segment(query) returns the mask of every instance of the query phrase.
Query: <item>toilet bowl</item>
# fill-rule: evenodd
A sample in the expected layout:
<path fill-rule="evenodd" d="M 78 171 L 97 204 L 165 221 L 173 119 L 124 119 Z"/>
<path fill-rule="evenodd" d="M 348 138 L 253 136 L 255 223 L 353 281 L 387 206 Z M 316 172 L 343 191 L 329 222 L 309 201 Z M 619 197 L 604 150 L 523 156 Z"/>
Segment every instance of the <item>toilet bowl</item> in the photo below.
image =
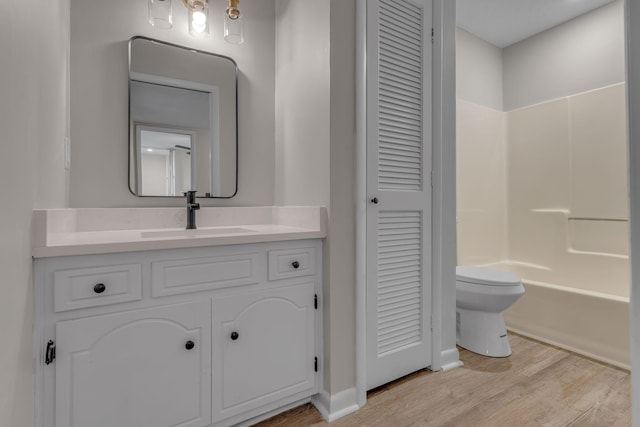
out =
<path fill-rule="evenodd" d="M 511 273 L 482 267 L 468 266 L 457 266 L 456 271 L 456 326 L 457 344 L 462 347 L 475 353 L 492 357 L 508 357 L 511 352 L 503 316 L 503 312 L 513 304 L 518 298 L 524 294 L 524 288 L 519 277 Z"/>

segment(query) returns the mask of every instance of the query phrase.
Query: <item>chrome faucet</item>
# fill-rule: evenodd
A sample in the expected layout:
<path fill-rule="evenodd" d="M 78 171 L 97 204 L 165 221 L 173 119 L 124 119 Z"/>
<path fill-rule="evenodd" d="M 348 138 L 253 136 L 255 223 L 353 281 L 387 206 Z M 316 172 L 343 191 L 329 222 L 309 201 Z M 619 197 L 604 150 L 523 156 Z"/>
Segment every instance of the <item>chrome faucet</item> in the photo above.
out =
<path fill-rule="evenodd" d="M 184 193 L 187 200 L 187 225 L 186 229 L 196 229 L 196 210 L 200 209 L 199 203 L 196 203 L 195 194 L 196 196 L 196 191 L 188 191 Z"/>

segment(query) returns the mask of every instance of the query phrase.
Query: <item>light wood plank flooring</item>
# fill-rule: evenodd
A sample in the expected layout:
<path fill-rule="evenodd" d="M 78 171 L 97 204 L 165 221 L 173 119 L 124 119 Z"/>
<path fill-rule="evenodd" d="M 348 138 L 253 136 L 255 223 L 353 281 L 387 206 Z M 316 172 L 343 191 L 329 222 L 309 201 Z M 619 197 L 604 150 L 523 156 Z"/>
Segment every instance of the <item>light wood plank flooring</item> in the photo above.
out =
<path fill-rule="evenodd" d="M 291 410 L 258 424 L 259 427 L 283 426 L 325 426 L 337 427 L 352 426 L 392 427 L 417 426 L 508 427 L 541 426 L 602 427 L 631 425 L 630 392 L 630 376 L 628 372 L 593 361 L 563 350 L 536 342 L 514 334 L 509 334 L 513 353 L 511 357 L 502 359 L 483 357 L 460 348 L 464 366 L 447 372 L 435 372 L 421 371 L 369 392 L 367 404 L 363 408 L 330 424 L 325 423 L 315 408 L 309 404 Z"/>

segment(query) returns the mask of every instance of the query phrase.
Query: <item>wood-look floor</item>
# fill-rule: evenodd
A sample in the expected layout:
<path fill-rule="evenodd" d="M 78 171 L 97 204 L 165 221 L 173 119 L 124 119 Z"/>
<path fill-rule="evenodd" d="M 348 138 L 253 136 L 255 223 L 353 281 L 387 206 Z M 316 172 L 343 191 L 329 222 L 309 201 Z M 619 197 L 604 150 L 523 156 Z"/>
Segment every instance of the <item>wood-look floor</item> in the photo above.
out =
<path fill-rule="evenodd" d="M 512 427 L 535 426 L 609 427 L 610 426 L 631 426 L 630 389 L 630 376 L 628 372 L 593 361 L 563 350 L 536 342 L 514 334 L 509 334 L 513 353 L 509 358 L 488 358 L 460 349 L 464 366 L 447 372 L 435 372 L 421 371 L 369 392 L 366 406 L 358 411 L 331 423 L 330 427 L 359 426 L 396 427 L 413 426 Z M 307 404 L 259 423 L 258 427 L 285 426 L 321 426 L 328 425 L 312 405 Z"/>

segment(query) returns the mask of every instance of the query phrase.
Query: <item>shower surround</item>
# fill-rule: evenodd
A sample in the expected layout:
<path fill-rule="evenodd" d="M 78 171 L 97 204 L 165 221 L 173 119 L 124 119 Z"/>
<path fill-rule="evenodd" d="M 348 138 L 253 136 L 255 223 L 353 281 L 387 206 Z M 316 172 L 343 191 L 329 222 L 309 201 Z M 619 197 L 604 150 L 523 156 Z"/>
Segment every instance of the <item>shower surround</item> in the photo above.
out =
<path fill-rule="evenodd" d="M 510 271 L 522 277 L 527 294 L 504 314 L 508 327 L 512 330 L 625 368 L 629 367 L 629 326 L 628 223 L 625 84 L 621 83 L 586 92 L 506 112 L 462 100 L 458 100 L 458 265 L 484 265 Z"/>

